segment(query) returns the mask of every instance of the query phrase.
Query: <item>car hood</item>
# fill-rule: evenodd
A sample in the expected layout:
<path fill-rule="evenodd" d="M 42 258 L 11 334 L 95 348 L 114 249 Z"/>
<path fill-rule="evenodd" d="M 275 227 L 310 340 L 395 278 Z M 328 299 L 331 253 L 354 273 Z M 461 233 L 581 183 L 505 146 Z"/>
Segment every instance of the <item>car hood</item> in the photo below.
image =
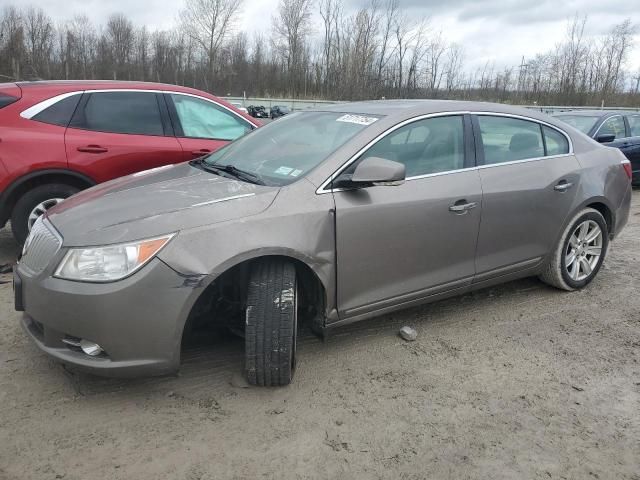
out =
<path fill-rule="evenodd" d="M 101 245 L 153 237 L 177 231 L 254 215 L 263 211 L 271 204 L 278 192 L 279 188 L 256 185 L 207 172 L 186 163 L 144 171 L 105 183 L 81 192 L 59 204 L 47 212 L 47 217 L 63 237 L 65 246 Z"/>

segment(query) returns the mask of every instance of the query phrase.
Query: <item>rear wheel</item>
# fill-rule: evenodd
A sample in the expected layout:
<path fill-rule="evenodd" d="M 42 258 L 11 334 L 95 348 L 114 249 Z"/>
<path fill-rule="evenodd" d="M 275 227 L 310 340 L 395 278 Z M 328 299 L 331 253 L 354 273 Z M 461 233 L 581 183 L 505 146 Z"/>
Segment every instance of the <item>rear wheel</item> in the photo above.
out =
<path fill-rule="evenodd" d="M 17 243 L 23 244 L 33 224 L 45 211 L 69 197 L 78 192 L 78 188 L 70 185 L 62 184 L 46 184 L 35 187 L 21 196 L 16 203 L 13 209 L 11 219 L 11 223 L 13 235 Z"/>
<path fill-rule="evenodd" d="M 294 376 L 295 364 L 297 325 L 298 291 L 295 268 L 292 263 L 276 258 L 262 260 L 254 264 L 251 270 L 247 298 L 245 341 L 245 352 L 247 377 L 250 384 L 264 386 L 277 386 L 289 384 Z"/>
<path fill-rule="evenodd" d="M 541 277 L 544 282 L 561 289 L 570 291 L 583 288 L 595 278 L 604 260 L 609 243 L 607 224 L 601 213 L 594 209 L 588 208 L 578 213 L 567 226 L 554 253 Z"/>

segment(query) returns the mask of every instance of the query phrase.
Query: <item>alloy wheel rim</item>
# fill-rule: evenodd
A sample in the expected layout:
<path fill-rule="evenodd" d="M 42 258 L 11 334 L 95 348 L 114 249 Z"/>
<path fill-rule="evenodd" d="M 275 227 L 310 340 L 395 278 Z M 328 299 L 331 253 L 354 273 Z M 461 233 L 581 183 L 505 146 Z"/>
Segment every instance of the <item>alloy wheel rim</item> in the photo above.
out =
<path fill-rule="evenodd" d="M 603 234 L 601 227 L 594 220 L 585 220 L 576 227 L 571 234 L 565 253 L 565 268 L 570 278 L 575 281 L 582 281 L 591 276 L 599 261 L 602 254 Z"/>
<path fill-rule="evenodd" d="M 28 217 L 27 227 L 29 232 L 35 222 L 35 221 L 49 209 L 54 206 L 63 201 L 63 198 L 53 198 L 45 200 L 34 207 L 30 213 Z"/>

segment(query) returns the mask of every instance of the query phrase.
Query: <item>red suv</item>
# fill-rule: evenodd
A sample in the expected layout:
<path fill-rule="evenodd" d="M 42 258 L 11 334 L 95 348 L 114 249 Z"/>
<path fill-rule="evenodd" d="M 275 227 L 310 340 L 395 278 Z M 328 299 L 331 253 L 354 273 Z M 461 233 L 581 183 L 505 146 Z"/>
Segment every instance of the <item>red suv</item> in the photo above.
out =
<path fill-rule="evenodd" d="M 19 243 L 23 243 L 33 223 L 45 210 L 82 189 L 121 176 L 169 164 L 190 160 L 216 150 L 260 125 L 257 121 L 220 99 L 202 91 L 171 85 L 137 82 L 99 81 L 49 81 L 0 84 L 0 229 L 10 218 L 14 236 Z"/>

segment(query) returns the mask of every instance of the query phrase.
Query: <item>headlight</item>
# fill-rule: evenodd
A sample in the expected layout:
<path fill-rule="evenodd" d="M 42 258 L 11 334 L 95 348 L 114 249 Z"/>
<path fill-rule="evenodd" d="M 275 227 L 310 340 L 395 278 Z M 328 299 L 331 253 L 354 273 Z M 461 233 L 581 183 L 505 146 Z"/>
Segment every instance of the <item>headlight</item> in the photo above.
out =
<path fill-rule="evenodd" d="M 119 280 L 130 275 L 151 260 L 169 241 L 175 234 L 122 244 L 93 247 L 71 248 L 62 260 L 56 270 L 54 276 L 70 280 L 90 282 L 107 282 Z"/>

